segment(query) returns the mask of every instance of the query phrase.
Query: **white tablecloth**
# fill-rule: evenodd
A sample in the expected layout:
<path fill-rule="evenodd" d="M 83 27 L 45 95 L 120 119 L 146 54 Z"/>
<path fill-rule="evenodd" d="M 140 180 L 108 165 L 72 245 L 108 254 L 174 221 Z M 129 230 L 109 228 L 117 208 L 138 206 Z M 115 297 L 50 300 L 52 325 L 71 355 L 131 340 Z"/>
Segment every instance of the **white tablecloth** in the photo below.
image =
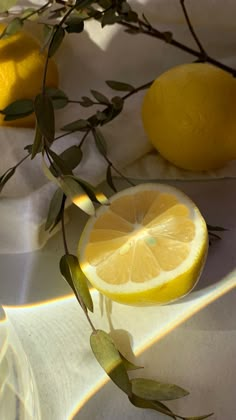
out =
<path fill-rule="evenodd" d="M 89 330 L 78 305 L 73 298 L 62 297 L 69 293 L 69 289 L 59 275 L 58 262 L 63 252 L 61 238 L 59 233 L 38 251 L 48 238 L 39 241 L 39 230 L 45 218 L 51 187 L 45 184 L 45 179 L 38 177 L 40 166 L 39 161 L 34 170 L 34 175 L 29 179 L 27 166 L 19 172 L 18 184 L 14 179 L 6 190 L 6 200 L 1 203 L 1 228 L 6 241 L 1 243 L 0 265 L 1 269 L 0 295 L 8 316 L 21 341 L 34 375 L 38 391 L 42 420 L 68 420 L 80 409 L 76 418 L 83 419 L 163 419 L 155 413 L 138 410 L 130 406 L 125 397 L 110 383 L 101 388 L 105 380 L 102 371 L 93 358 L 88 344 Z M 222 234 L 223 240 L 212 245 L 206 269 L 197 289 L 185 301 L 167 307 L 138 309 L 114 305 L 113 310 L 115 335 L 123 351 L 129 352 L 129 343 L 139 356 L 138 363 L 145 366 L 143 375 L 179 384 L 191 391 L 190 396 L 173 404 L 176 411 L 190 415 L 198 415 L 213 411 L 216 420 L 235 420 L 235 367 L 236 334 L 235 329 L 235 289 L 219 299 L 180 326 L 181 322 L 212 300 L 218 298 L 235 285 L 235 273 L 229 274 L 235 267 L 236 230 L 235 217 L 236 211 L 235 180 L 179 184 L 197 203 L 210 224 L 224 225 L 230 230 Z M 160 42 L 143 37 L 139 38 L 121 34 L 118 29 L 105 28 L 98 38 L 98 26 L 92 23 L 89 33 L 82 34 L 79 55 L 78 49 L 67 45 L 58 59 L 65 91 L 73 98 L 88 93 L 88 88 L 103 89 L 105 79 L 125 80 L 137 85 L 154 78 L 168 67 L 193 58 Z M 236 65 L 234 39 L 235 33 L 235 4 L 234 0 L 222 2 L 210 1 L 189 2 L 189 11 L 203 43 L 211 54 L 232 65 Z M 130 103 L 124 116 L 107 131 L 107 135 L 116 146 L 113 150 L 113 157 L 120 153 L 118 163 L 129 164 L 150 150 L 138 119 L 129 119 L 141 104 L 134 101 Z M 133 1 L 141 9 L 145 4 L 152 21 L 162 29 L 172 29 L 179 39 L 194 45 L 185 26 L 178 2 L 174 0 Z M 68 235 L 71 249 L 76 251 L 78 239 L 86 217 L 75 209 L 70 209 L 71 222 L 68 226 Z M 7 165 L 20 157 L 19 138 L 13 143 L 7 138 L 7 128 L 0 146 L 6 155 L 2 165 Z M 132 175 L 152 177 L 152 173 L 148 173 L 147 166 L 151 155 L 130 168 Z M 100 302 L 95 295 L 96 316 L 95 320 L 100 328 L 110 329 L 106 317 L 100 315 Z M 97 180 L 101 181 L 104 175 L 103 162 L 97 161 L 98 165 Z M 33 133 L 21 131 L 20 141 L 28 143 Z M 126 142 L 130 138 L 130 154 L 124 153 L 121 142 Z M 73 64 L 78 59 L 82 60 L 79 75 Z M 81 169 L 86 177 L 91 172 L 92 164 Z M 71 79 L 66 75 L 69 68 L 72 79 L 78 78 L 78 83 L 71 85 Z M 77 109 L 70 110 L 72 119 L 77 116 Z M 87 160 L 94 153 L 92 148 L 88 148 Z M 61 114 L 60 124 L 64 124 L 65 115 Z M 117 56 L 121 57 L 118 67 L 114 65 L 117 61 Z M 18 224 L 24 214 L 24 225 Z M 42 207 L 41 192 L 45 193 Z M 28 307 L 24 305 L 35 303 Z"/>

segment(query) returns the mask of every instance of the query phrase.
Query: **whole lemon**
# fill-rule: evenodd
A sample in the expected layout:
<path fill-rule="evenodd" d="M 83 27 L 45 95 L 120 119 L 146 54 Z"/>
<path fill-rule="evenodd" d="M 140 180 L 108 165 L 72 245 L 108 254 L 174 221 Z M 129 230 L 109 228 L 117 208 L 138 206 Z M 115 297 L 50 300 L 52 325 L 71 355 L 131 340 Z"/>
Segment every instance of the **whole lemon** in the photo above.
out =
<path fill-rule="evenodd" d="M 145 95 L 142 108 L 142 117 L 144 128 L 151 142 L 163 157 L 178 167 L 189 170 L 209 170 L 221 167 L 231 160 L 236 159 L 236 80 L 231 75 L 220 69 L 205 63 L 194 63 L 181 65 L 170 69 L 157 78 Z"/>
<path fill-rule="evenodd" d="M 0 110 L 2 110 L 13 102 L 20 99 L 33 99 L 40 91 L 42 87 L 42 81 L 45 63 L 45 53 L 41 53 L 39 43 L 29 34 L 26 31 L 22 30 L 7 38 L 0 39 Z M 11 121 L 4 121 L 4 115 L 0 114 L 0 125 L 6 125 L 26 127 L 32 127 L 35 123 L 35 116 L 32 114 L 29 116 Z M 49 60 L 46 83 L 47 87 L 58 87 L 58 73 L 56 65 L 53 60 Z M 0 24 L 0 35 L 3 31 L 6 25 Z"/>

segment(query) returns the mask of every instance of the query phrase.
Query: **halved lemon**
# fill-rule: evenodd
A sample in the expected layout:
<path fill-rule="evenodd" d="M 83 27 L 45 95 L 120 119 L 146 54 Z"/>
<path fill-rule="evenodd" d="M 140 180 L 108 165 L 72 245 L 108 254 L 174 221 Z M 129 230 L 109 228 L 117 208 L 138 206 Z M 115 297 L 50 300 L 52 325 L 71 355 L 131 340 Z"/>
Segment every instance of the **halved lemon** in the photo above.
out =
<path fill-rule="evenodd" d="M 79 245 L 79 260 L 83 271 L 93 286 L 106 296 L 120 303 L 135 305 L 147 305 L 168 303 L 181 297 L 190 292 L 198 280 L 205 262 L 208 248 L 208 235 L 205 221 L 195 204 L 181 191 L 171 186 L 154 183 L 148 183 L 129 188 L 114 195 L 110 200 L 110 205 L 101 207 L 97 210 L 96 215 L 90 218 L 85 227 Z"/>

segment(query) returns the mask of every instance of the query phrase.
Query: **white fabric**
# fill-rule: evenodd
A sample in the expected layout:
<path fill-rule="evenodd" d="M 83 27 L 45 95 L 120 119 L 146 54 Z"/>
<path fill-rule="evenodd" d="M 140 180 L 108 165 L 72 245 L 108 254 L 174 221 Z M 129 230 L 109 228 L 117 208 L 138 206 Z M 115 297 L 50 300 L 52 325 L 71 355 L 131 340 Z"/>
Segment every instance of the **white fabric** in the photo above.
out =
<path fill-rule="evenodd" d="M 56 57 L 60 72 L 60 86 L 72 100 L 79 99 L 83 95 L 89 95 L 89 88 L 97 89 L 111 96 L 117 94 L 106 86 L 104 80 L 111 79 L 129 82 L 137 86 L 153 79 L 167 68 L 182 62 L 191 62 L 193 57 L 159 41 L 143 35 L 132 36 L 124 33 L 123 28 L 116 26 L 101 28 L 97 22 L 86 23 L 86 31 L 81 35 L 69 35 Z M 48 234 L 44 230 L 44 224 L 54 187 L 47 180 L 42 172 L 40 159 L 36 158 L 33 162 L 27 161 L 17 171 L 17 176 L 13 177 L 4 190 L 0 200 L 0 238 L 0 253 L 18 253 L 30 251 L 42 247 L 48 239 Z M 134 178 L 145 179 L 181 179 L 190 177 L 200 178 L 236 176 L 236 165 L 232 164 L 222 170 L 209 174 L 191 174 L 177 170 L 153 153 L 142 127 L 140 116 L 140 109 L 143 92 L 126 101 L 124 113 L 102 129 L 107 140 L 110 159 L 120 168 L 128 167 L 126 173 Z M 236 7 L 233 0 L 225 2 L 223 7 L 219 1 L 188 1 L 188 9 L 199 36 L 208 52 L 226 63 L 236 66 L 234 39 L 235 23 L 233 18 Z M 143 10 L 152 23 L 161 29 L 171 29 L 176 39 L 194 47 L 194 43 L 185 24 L 182 12 L 178 2 L 174 0 L 132 1 L 136 9 Z M 0 128 L 0 173 L 16 163 L 24 155 L 23 146 L 32 143 L 34 131 L 29 129 Z M 96 186 L 105 178 L 106 163 L 95 149 L 92 139 L 89 138 L 84 151 L 84 159 L 78 170 L 78 174 Z M 69 122 L 94 112 L 91 108 L 85 110 L 76 105 L 71 105 L 57 113 L 57 129 Z M 62 150 L 70 144 L 77 143 L 80 137 L 76 134 L 66 137 L 55 145 L 57 150 Z M 25 6 L 45 3 L 34 0 L 35 1 L 22 1 L 18 3 Z"/>

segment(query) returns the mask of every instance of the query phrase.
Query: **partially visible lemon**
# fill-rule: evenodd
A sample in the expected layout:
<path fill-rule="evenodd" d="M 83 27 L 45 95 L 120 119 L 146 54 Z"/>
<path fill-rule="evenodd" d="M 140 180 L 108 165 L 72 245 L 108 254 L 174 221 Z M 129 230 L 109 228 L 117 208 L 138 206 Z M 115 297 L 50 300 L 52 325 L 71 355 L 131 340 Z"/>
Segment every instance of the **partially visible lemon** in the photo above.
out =
<path fill-rule="evenodd" d="M 13 102 L 20 99 L 33 99 L 40 91 L 42 87 L 42 81 L 45 63 L 45 54 L 40 52 L 40 45 L 33 37 L 23 30 L 22 30 L 13 35 L 4 39 L 0 39 L 0 110 L 2 110 Z M 29 127 L 33 127 L 35 123 L 35 117 L 32 115 L 12 121 L 4 121 L 4 116 L 0 113 L 0 125 Z M 48 67 L 46 83 L 47 87 L 58 87 L 58 74 L 57 67 L 54 61 L 50 59 Z M 4 31 L 5 25 L 0 24 L 0 34 Z"/>
<path fill-rule="evenodd" d="M 220 69 L 205 63 L 193 63 L 178 66 L 170 69 L 157 78 L 145 95 L 142 110 L 143 125 L 150 140 L 163 157 L 178 167 L 189 170 L 209 170 L 221 167 L 231 160 L 236 159 L 236 80 L 231 75 Z"/>
<path fill-rule="evenodd" d="M 143 184 L 122 191 L 114 195 L 110 200 L 110 206 L 101 206 L 94 217 L 90 218 L 85 227 L 79 245 L 79 258 L 82 270 L 94 287 L 113 300 L 121 303 L 135 305 L 146 305 L 167 303 L 186 295 L 195 285 L 203 268 L 207 253 L 208 245 L 208 236 L 206 224 L 200 212 L 194 203 L 182 192 L 171 186 L 159 184 Z"/>

